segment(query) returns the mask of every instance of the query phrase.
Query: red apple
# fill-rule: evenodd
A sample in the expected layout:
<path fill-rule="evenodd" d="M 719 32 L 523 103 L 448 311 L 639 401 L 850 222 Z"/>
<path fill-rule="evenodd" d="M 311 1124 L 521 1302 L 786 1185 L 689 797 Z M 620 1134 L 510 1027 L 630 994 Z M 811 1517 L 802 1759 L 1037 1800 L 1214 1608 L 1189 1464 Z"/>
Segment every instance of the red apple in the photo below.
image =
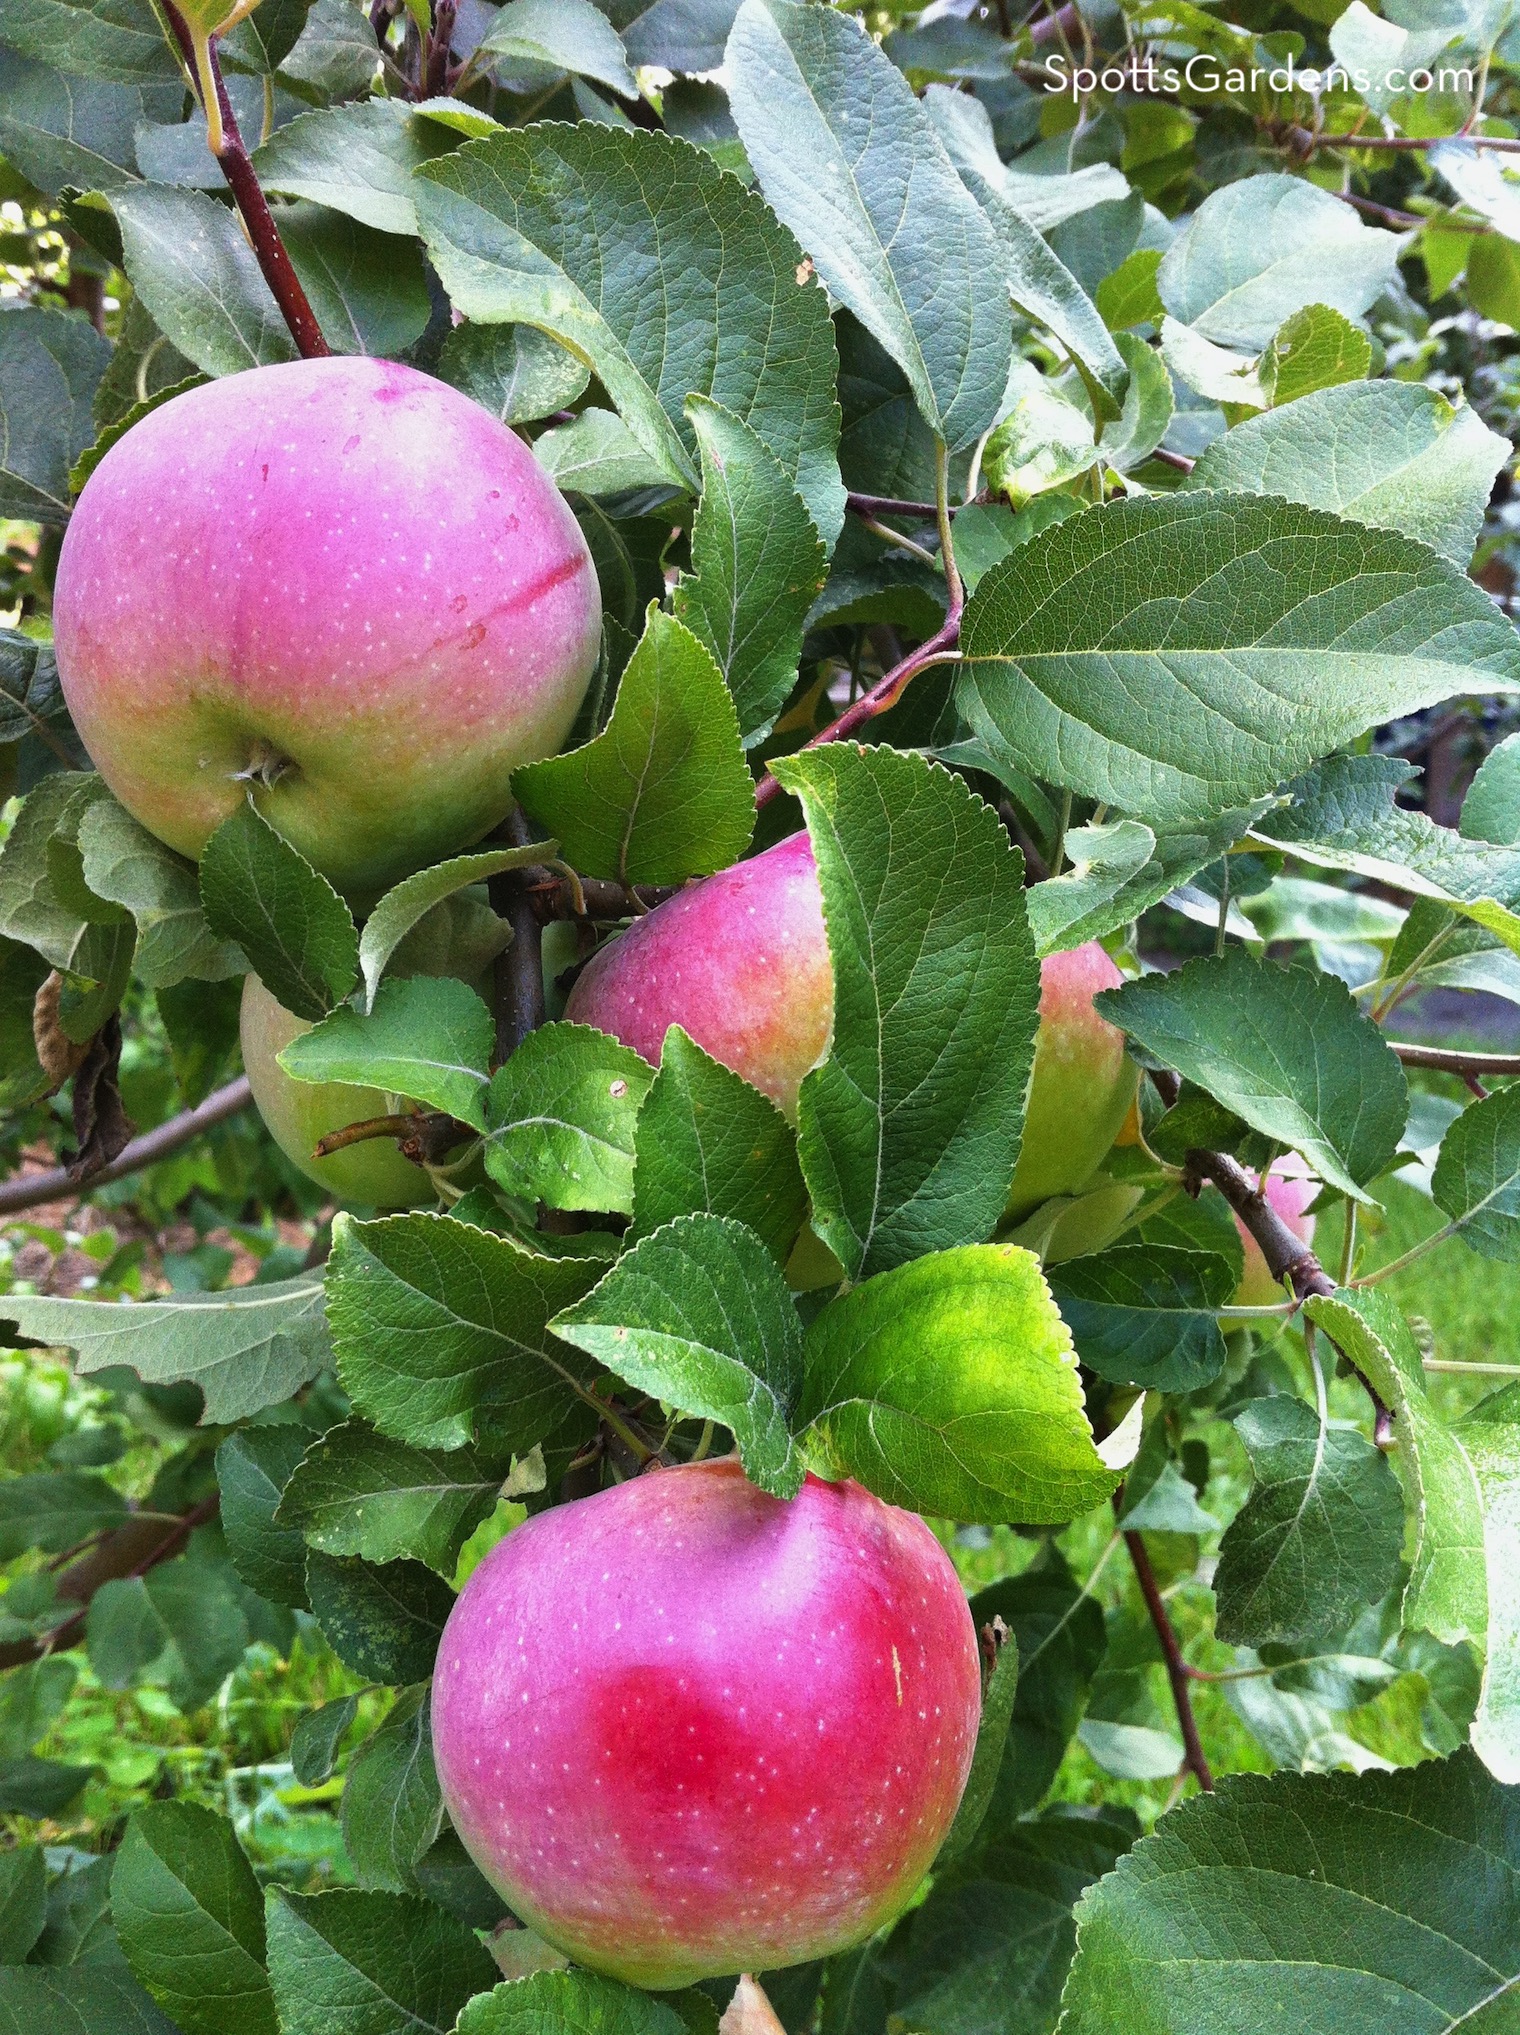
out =
<path fill-rule="evenodd" d="M 476 1863 L 521 1920 L 580 1963 L 646 1987 L 673 1988 L 699 1978 L 813 1960 L 865 1939 L 904 1908 L 950 1827 L 968 1774 L 980 1713 L 979 1647 L 954 1567 L 924 1523 L 848 1483 L 807 1482 L 790 1503 L 760 1493 L 731 1460 L 658 1471 L 530 1519 L 497 1545 L 466 1584 L 442 1636 L 432 1692 L 432 1733 L 439 1776 L 453 1824 Z"/>
<path fill-rule="evenodd" d="M 242 1057 L 257 1109 L 276 1144 L 297 1167 L 341 1202 L 391 1210 L 435 1203 L 439 1194 L 426 1172 L 403 1157 L 393 1139 L 368 1140 L 319 1160 L 312 1157 L 317 1141 L 334 1130 L 391 1113 L 394 1104 L 385 1093 L 371 1087 L 334 1083 L 308 1083 L 296 1080 L 277 1063 L 277 1053 L 312 1027 L 280 1005 L 254 974 L 245 976 L 241 1010 Z"/>
<path fill-rule="evenodd" d="M 795 1120 L 800 1081 L 827 1051 L 833 1019 L 833 980 L 815 864 L 807 833 L 797 833 L 763 853 L 682 890 L 595 954 L 571 990 L 564 1016 L 610 1033 L 657 1065 L 668 1026 L 679 1023 L 705 1051 L 743 1076 Z"/>
<path fill-rule="evenodd" d="M 1320 1191 L 1320 1184 L 1299 1155 L 1290 1152 L 1275 1163 L 1267 1176 L 1265 1199 L 1306 1247 L 1311 1247 L 1317 1222 L 1315 1216 L 1305 1213 Z M 1244 1274 L 1232 1304 L 1243 1306 L 1270 1305 L 1285 1298 L 1284 1288 L 1272 1276 L 1260 1247 L 1237 1216 L 1235 1220 L 1244 1246 Z M 1259 1176 L 1252 1175 L 1254 1185 L 1260 1185 Z"/>
<path fill-rule="evenodd" d="M 368 358 L 337 357 L 255 369 L 188 391 L 147 416 L 108 452 L 84 488 L 62 546 L 55 595 L 56 648 L 64 695 L 93 761 L 124 806 L 169 845 L 193 857 L 250 790 L 271 823 L 339 887 L 363 901 L 406 874 L 478 840 L 511 808 L 510 771 L 557 750 L 569 731 L 599 652 L 600 596 L 590 553 L 569 508 L 518 437 L 457 392 L 407 366 Z"/>
<path fill-rule="evenodd" d="M 565 1017 L 606 1030 L 657 1064 L 667 1026 L 679 1022 L 708 1053 L 736 1070 L 795 1119 L 800 1081 L 827 1051 L 833 1016 L 833 981 L 815 864 L 808 836 L 800 832 L 762 854 L 682 891 L 595 954 L 569 995 Z M 1041 1014 L 1022 1156 L 1014 1180 L 1010 1211 L 1019 1215 L 1053 1195 L 1070 1193 L 1085 1184 L 1113 1143 L 1135 1093 L 1137 1070 L 1125 1053 L 1122 1033 L 1095 1014 L 1092 996 L 1123 979 L 1101 946 L 1094 942 L 1042 962 Z"/>

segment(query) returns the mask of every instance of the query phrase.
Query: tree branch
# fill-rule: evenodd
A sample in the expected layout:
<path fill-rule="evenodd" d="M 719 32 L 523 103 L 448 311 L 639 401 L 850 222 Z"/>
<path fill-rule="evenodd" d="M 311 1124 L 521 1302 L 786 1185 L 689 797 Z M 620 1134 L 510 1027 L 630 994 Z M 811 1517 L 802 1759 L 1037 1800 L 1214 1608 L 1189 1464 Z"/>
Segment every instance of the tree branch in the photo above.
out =
<path fill-rule="evenodd" d="M 512 943 L 495 962 L 496 1047 L 498 1060 L 505 1060 L 532 1030 L 544 1023 L 545 1001 L 542 974 L 542 925 L 530 880 L 538 871 L 522 869 L 507 871 L 489 881 L 493 905 L 507 918 L 512 930 Z M 505 824 L 506 837 L 514 848 L 531 845 L 534 838 L 520 807 L 514 807 Z"/>
<path fill-rule="evenodd" d="M 1183 1771 L 1192 1773 L 1203 1791 L 1212 1791 L 1215 1783 L 1203 1749 L 1192 1705 L 1189 1673 L 1141 1532 L 1126 1529 L 1123 1535 L 1145 1603 L 1160 1643 L 1184 1745 Z M 1116 1510 L 1122 1494 L 1116 1494 Z"/>
<path fill-rule="evenodd" d="M 207 1097 L 203 1102 L 132 1140 L 110 1163 L 76 1176 L 68 1166 L 58 1166 L 41 1172 L 18 1175 L 0 1186 L 0 1215 L 8 1215 L 113 1181 L 163 1159 L 248 1106 L 252 1094 L 246 1077 L 240 1077 Z"/>
<path fill-rule="evenodd" d="M 1260 1248 L 1275 1283 L 1288 1278 L 1298 1299 L 1334 1293 L 1335 1287 L 1314 1253 L 1276 1212 L 1242 1166 L 1225 1153 L 1198 1149 L 1187 1152 L 1184 1183 L 1195 1195 L 1202 1180 L 1212 1180 Z"/>
<path fill-rule="evenodd" d="M 209 67 L 220 115 L 222 138 L 216 157 L 242 217 L 256 259 L 302 358 L 328 357 L 330 349 L 282 241 L 236 121 L 213 44 L 210 50 Z M 187 23 L 173 0 L 161 1 L 190 77 L 205 108 L 194 44 Z"/>
<path fill-rule="evenodd" d="M 166 1528 L 162 1515 L 129 1518 L 63 1571 L 57 1583 L 57 1596 L 81 1607 L 67 1621 L 41 1637 L 0 1644 L 0 1672 L 77 1646 L 85 1636 L 88 1608 L 97 1590 L 108 1581 L 139 1577 L 179 1553 L 196 1527 L 218 1515 L 220 1494 L 213 1492 Z"/>
<path fill-rule="evenodd" d="M 1483 1075 L 1520 1076 L 1520 1055 L 1464 1052 L 1416 1045 L 1390 1039 L 1389 1043 L 1403 1065 L 1449 1072 L 1468 1080 Z"/>

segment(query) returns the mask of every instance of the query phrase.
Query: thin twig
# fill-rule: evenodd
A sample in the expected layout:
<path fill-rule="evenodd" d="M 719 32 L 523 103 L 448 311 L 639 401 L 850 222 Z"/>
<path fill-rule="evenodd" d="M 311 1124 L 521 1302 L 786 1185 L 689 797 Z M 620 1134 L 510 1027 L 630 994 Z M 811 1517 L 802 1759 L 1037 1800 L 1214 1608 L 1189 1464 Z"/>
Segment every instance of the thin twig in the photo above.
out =
<path fill-rule="evenodd" d="M 1520 1055 L 1467 1052 L 1417 1045 L 1391 1040 L 1389 1044 L 1404 1065 L 1449 1072 L 1465 1079 L 1481 1076 L 1520 1076 Z"/>
<path fill-rule="evenodd" d="M 1183 1771 L 1192 1773 L 1203 1791 L 1212 1791 L 1215 1783 L 1201 1741 L 1192 1705 L 1189 1672 L 1141 1533 L 1127 1529 L 1123 1535 L 1138 1583 L 1160 1643 L 1184 1745 Z"/>
<path fill-rule="evenodd" d="M 222 137 L 216 157 L 242 217 L 255 256 L 302 358 L 328 357 L 330 349 L 282 241 L 236 121 L 213 44 L 210 51 L 209 66 L 219 109 Z M 190 79 L 200 93 L 194 42 L 185 19 L 172 0 L 163 0 L 164 12 L 178 44 Z"/>
<path fill-rule="evenodd" d="M 1163 447 L 1156 447 L 1150 455 L 1159 462 L 1166 465 L 1183 474 L 1191 474 L 1197 461 L 1189 457 L 1169 450 Z"/>
<path fill-rule="evenodd" d="M 952 651 L 958 642 L 965 601 L 964 587 L 955 561 L 951 533 L 952 510 L 948 500 L 948 459 L 942 447 L 937 456 L 937 514 L 940 526 L 941 560 L 946 574 L 949 602 L 943 627 L 886 672 L 881 679 L 834 721 L 804 746 L 808 749 L 847 738 L 863 725 L 895 704 L 911 679 Z M 780 784 L 768 770 L 756 786 L 756 806 L 763 807 L 780 793 Z"/>
<path fill-rule="evenodd" d="M 532 896 L 530 869 L 513 870 L 491 879 L 492 901 L 505 915 L 512 929 L 512 943 L 496 962 L 495 989 L 498 1060 L 505 1060 L 531 1031 L 545 1022 L 545 997 L 542 976 L 542 924 Z M 534 836 L 521 809 L 515 806 L 505 825 L 506 836 L 514 847 L 530 846 Z"/>
<path fill-rule="evenodd" d="M 76 1177 L 67 1166 L 58 1166 L 42 1172 L 19 1175 L 0 1186 L 0 1215 L 8 1215 L 67 1196 L 74 1196 L 142 1169 L 166 1157 L 245 1108 L 252 1098 L 247 1077 L 240 1077 L 207 1097 L 203 1102 L 132 1140 L 116 1157 L 107 1164 Z"/>

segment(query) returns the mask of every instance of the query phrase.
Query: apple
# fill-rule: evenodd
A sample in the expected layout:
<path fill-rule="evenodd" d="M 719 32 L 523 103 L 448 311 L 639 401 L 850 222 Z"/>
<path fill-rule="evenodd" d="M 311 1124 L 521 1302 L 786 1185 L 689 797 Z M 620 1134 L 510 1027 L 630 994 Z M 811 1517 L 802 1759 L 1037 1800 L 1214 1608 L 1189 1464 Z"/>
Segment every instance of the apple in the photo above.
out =
<path fill-rule="evenodd" d="M 706 1051 L 766 1093 L 795 1121 L 800 1082 L 827 1051 L 833 1018 L 833 980 L 815 863 L 808 835 L 800 832 L 755 857 L 687 888 L 635 923 L 593 956 L 568 997 L 564 1016 L 609 1032 L 656 1064 L 667 1027 L 678 1022 Z M 1101 946 L 1093 942 L 1042 962 L 1040 1018 L 1023 1149 L 1014 1180 L 1009 1212 L 1017 1218 L 1050 1196 L 1071 1193 L 1085 1184 L 1110 1148 L 1134 1097 L 1138 1074 L 1125 1052 L 1123 1034 L 1096 1014 L 1091 999 L 1123 978 Z"/>
<path fill-rule="evenodd" d="M 826 1052 L 833 1026 L 833 979 L 815 863 L 808 835 L 804 832 L 685 889 L 638 921 L 592 956 L 566 1000 L 565 1017 L 611 1034 L 657 1065 L 668 1026 L 679 1023 L 705 1051 L 763 1091 L 795 1122 L 800 1081 Z"/>
<path fill-rule="evenodd" d="M 1049 955 L 1041 963 L 1040 1014 L 1022 1146 L 1009 1197 L 1008 1214 L 1016 1220 L 1052 1196 L 1073 1194 L 1089 1181 L 1119 1134 L 1137 1090 L 1139 1071 L 1125 1050 L 1124 1033 L 1097 1014 L 1092 1000 L 1101 991 L 1118 986 L 1124 977 L 1097 940 L 1070 950 Z"/>
<path fill-rule="evenodd" d="M 439 1193 L 425 1170 L 404 1158 L 392 1138 L 368 1140 L 321 1159 L 312 1157 L 318 1141 L 336 1129 L 392 1113 L 394 1103 L 383 1091 L 365 1086 L 297 1081 L 277 1063 L 278 1052 L 312 1027 L 283 1007 L 252 972 L 244 978 L 240 1024 L 243 1061 L 257 1109 L 276 1144 L 299 1169 L 342 1202 L 387 1210 L 435 1204 Z"/>
<path fill-rule="evenodd" d="M 275 827 L 343 892 L 365 903 L 393 882 L 478 840 L 511 809 L 510 771 L 558 750 L 572 726 L 599 652 L 601 599 L 590 553 L 570 509 L 519 438 L 455 390 L 401 363 L 335 356 L 249 370 L 186 392 L 146 416 L 109 450 L 84 487 L 61 548 L 53 610 L 62 690 L 91 758 L 121 802 L 163 842 L 193 858 L 248 792 Z"/>
<path fill-rule="evenodd" d="M 1277 1161 L 1268 1172 L 1265 1190 L 1266 1201 L 1308 1249 L 1312 1246 L 1317 1217 L 1306 1212 L 1320 1191 L 1320 1184 L 1299 1155 L 1290 1152 Z M 1241 1306 L 1263 1306 L 1284 1300 L 1284 1287 L 1272 1277 L 1260 1247 L 1237 1215 L 1235 1220 L 1244 1248 L 1244 1273 L 1232 1303 Z M 1253 1184 L 1260 1187 L 1260 1176 L 1252 1175 Z"/>
<path fill-rule="evenodd" d="M 974 1623 L 952 1564 L 925 1524 L 850 1483 L 809 1479 L 791 1502 L 761 1494 L 732 1459 L 660 1470 L 529 1519 L 495 1547 L 468 1581 L 442 1634 L 432 1691 L 432 1741 L 445 1803 L 468 1853 L 519 1918 L 580 1964 L 652 1989 L 816 1959 L 862 1941 L 904 1909 L 950 1828 L 968 1775 L 980 1714 L 980 1669 Z"/>

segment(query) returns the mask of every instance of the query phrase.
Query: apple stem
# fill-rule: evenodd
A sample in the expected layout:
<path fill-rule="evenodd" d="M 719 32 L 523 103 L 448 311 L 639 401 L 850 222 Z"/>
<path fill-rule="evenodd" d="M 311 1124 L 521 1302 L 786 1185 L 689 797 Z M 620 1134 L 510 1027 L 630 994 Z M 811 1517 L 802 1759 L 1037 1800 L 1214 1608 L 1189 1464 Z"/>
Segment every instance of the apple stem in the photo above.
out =
<path fill-rule="evenodd" d="M 174 0 L 162 0 L 163 10 L 206 115 L 211 148 L 231 190 L 258 264 L 302 358 L 326 358 L 331 352 L 279 233 L 266 197 L 260 185 L 227 94 L 213 42 L 206 40 L 203 65 L 194 36 Z"/>

